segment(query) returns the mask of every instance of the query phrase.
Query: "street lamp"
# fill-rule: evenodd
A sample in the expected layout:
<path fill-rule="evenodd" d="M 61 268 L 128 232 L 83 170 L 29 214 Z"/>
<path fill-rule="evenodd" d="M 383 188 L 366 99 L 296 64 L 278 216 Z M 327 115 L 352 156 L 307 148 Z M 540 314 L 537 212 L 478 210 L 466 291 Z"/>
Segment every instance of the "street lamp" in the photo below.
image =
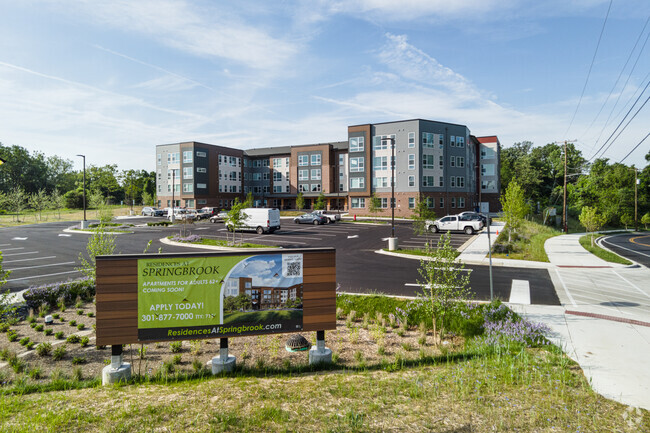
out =
<path fill-rule="evenodd" d="M 84 229 L 88 227 L 88 225 L 86 215 L 86 176 L 85 159 L 85 155 L 84 155 L 79 154 L 75 156 L 82 157 L 83 159 L 83 202 L 84 218 L 81 224 L 81 228 Z"/>
<path fill-rule="evenodd" d="M 395 224 L 394 220 L 395 202 L 395 142 L 395 138 L 390 136 L 391 144 L 391 238 L 395 239 Z"/>

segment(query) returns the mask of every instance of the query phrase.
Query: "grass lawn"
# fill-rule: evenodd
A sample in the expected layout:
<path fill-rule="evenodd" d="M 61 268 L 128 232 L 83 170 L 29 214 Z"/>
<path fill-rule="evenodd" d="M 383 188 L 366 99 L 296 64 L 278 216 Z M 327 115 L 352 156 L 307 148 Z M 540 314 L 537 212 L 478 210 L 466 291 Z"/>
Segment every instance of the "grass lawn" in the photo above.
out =
<path fill-rule="evenodd" d="M 531 221 L 524 221 L 521 227 L 512 237 L 512 242 L 508 243 L 508 228 L 505 228 L 499 235 L 493 246 L 493 250 L 492 257 L 509 259 L 550 262 L 544 248 L 544 244 L 547 239 L 563 234 L 562 232 L 553 228 Z M 499 250 L 503 250 L 507 249 L 507 253 Z"/>
<path fill-rule="evenodd" d="M 607 250 L 603 249 L 594 243 L 593 247 L 591 244 L 591 235 L 587 235 L 580 237 L 579 242 L 587 251 L 593 254 L 602 259 L 609 262 L 622 264 L 626 265 L 630 265 L 633 263 L 628 260 L 614 253 Z"/>
<path fill-rule="evenodd" d="M 84 214 L 83 209 L 62 209 L 59 211 L 53 210 L 49 210 L 39 213 L 31 211 L 25 211 L 18 215 L 8 214 L 0 215 L 0 227 L 10 227 L 29 224 L 37 224 L 43 222 L 60 222 L 64 221 L 77 222 L 83 220 Z M 113 217 L 121 216 L 125 216 L 129 215 L 130 207 L 115 205 L 109 207 L 113 212 Z M 91 220 L 98 219 L 97 215 L 97 211 L 93 209 L 86 210 L 86 219 Z M 142 207 L 134 206 L 133 209 L 136 215 L 140 214 Z"/>

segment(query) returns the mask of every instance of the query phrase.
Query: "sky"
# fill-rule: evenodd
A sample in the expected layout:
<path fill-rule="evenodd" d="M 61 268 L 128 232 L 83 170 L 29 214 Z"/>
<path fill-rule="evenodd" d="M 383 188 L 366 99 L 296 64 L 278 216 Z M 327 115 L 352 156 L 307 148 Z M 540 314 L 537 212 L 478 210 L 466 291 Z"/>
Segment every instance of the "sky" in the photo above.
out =
<path fill-rule="evenodd" d="M 525 140 L 541 145 L 560 140 L 572 140 L 587 159 L 602 157 L 643 168 L 650 143 L 650 109 L 648 85 L 650 77 L 650 3 L 646 0 L 610 0 L 584 0 L 335 0 L 323 1 L 109 0 L 0 0 L 0 142 L 68 159 L 81 169 L 81 153 L 91 165 L 117 164 L 119 169 L 155 169 L 155 145 L 196 141 L 242 149 L 318 143 L 347 140 L 347 126 L 419 118 L 467 125 L 474 136 L 497 135 L 504 148 Z"/>

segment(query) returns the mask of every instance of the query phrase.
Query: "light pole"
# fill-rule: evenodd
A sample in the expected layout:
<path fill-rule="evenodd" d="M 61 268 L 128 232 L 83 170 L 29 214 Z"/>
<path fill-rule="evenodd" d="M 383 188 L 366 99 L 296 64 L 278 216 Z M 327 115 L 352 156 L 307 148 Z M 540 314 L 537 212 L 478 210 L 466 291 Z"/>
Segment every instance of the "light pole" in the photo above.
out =
<path fill-rule="evenodd" d="M 639 182 L 638 175 L 638 169 L 635 167 L 630 167 L 631 170 L 632 168 L 635 172 L 635 179 L 634 183 L 635 191 L 635 214 L 634 218 L 635 224 L 635 231 L 639 231 L 638 224 L 638 220 L 637 211 L 638 206 L 637 191 Z"/>
<path fill-rule="evenodd" d="M 86 176 L 85 159 L 85 155 L 84 155 L 79 154 L 75 156 L 82 157 L 83 159 L 83 204 L 84 216 L 83 220 L 81 224 L 81 228 L 83 229 L 87 228 L 88 224 L 87 225 L 86 210 Z"/>
<path fill-rule="evenodd" d="M 391 238 L 395 239 L 395 225 L 394 221 L 395 201 L 395 145 L 396 145 L 394 137 L 390 137 L 391 143 Z"/>

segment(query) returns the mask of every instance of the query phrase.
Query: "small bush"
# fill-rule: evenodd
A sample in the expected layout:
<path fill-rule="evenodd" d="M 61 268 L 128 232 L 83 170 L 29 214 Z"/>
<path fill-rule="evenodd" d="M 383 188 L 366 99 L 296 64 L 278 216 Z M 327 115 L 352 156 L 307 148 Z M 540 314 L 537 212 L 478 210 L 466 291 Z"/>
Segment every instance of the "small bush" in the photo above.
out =
<path fill-rule="evenodd" d="M 173 364 L 176 365 L 180 364 L 182 361 L 182 354 L 177 354 L 173 356 L 172 361 Z"/>
<path fill-rule="evenodd" d="M 58 320 L 60 318 L 60 314 L 56 313 L 54 315 L 53 313 L 53 318 Z"/>
<path fill-rule="evenodd" d="M 66 342 L 74 344 L 77 343 L 79 343 L 81 339 L 80 338 L 78 335 L 74 335 L 74 334 L 67 337 Z"/>
<path fill-rule="evenodd" d="M 69 325 L 74 327 L 74 326 L 78 325 L 77 324 L 76 320 L 71 320 L 69 323 Z"/>
<path fill-rule="evenodd" d="M 10 330 L 12 331 L 7 332 L 7 337 L 9 342 L 13 342 L 17 340 L 18 339 L 18 335 L 17 334 L 14 330 Z"/>
<path fill-rule="evenodd" d="M 37 325 L 37 323 L 35 322 L 31 322 L 30 325 L 30 326 L 33 330 Z"/>
<path fill-rule="evenodd" d="M 94 317 L 94 313 L 92 312 L 88 312 L 87 315 L 87 317 L 92 317 L 90 318 Z"/>
<path fill-rule="evenodd" d="M 192 366 L 195 372 L 199 372 L 203 370 L 204 366 L 202 362 L 199 359 L 195 358 L 192 362 Z"/>
<path fill-rule="evenodd" d="M 0 332 L 4 332 L 2 333 L 9 331 L 10 327 L 11 326 L 7 323 L 0 323 Z"/>
<path fill-rule="evenodd" d="M 52 353 L 52 356 L 53 360 L 57 361 L 61 360 L 65 357 L 66 353 L 66 346 L 64 345 L 60 345 L 54 349 Z"/>
<path fill-rule="evenodd" d="M 42 324 L 36 325 L 34 329 L 39 332 L 42 332 L 44 328 L 44 325 Z"/>
<path fill-rule="evenodd" d="M 80 339 L 80 343 L 81 347 L 85 347 L 88 346 L 89 342 L 89 337 L 87 336 L 85 336 Z"/>
<path fill-rule="evenodd" d="M 26 347 L 28 350 L 32 350 L 36 344 L 35 342 L 31 341 L 27 343 Z"/>
<path fill-rule="evenodd" d="M 170 349 L 172 353 L 177 353 L 181 351 L 182 349 L 182 342 L 180 341 L 176 341 L 171 343 L 170 344 Z"/>
<path fill-rule="evenodd" d="M 29 373 L 27 373 L 30 378 L 36 380 L 41 378 L 42 374 L 42 369 L 39 367 L 34 367 L 27 372 Z"/>
<path fill-rule="evenodd" d="M 63 331 L 57 331 L 54 335 L 56 339 L 62 339 L 64 338 L 64 334 Z"/>
<path fill-rule="evenodd" d="M 78 309 L 77 311 L 77 315 L 81 315 L 80 316 L 84 314 L 84 311 L 82 309 Z"/>
<path fill-rule="evenodd" d="M 25 346 L 30 342 L 30 338 L 28 337 L 23 337 L 19 342 L 20 345 Z"/>
<path fill-rule="evenodd" d="M 72 362 L 73 365 L 76 365 L 85 364 L 87 361 L 86 357 L 73 357 Z"/>
<path fill-rule="evenodd" d="M 31 324 L 32 323 L 36 322 L 36 318 L 34 316 L 30 316 L 27 318 L 27 322 Z"/>
<path fill-rule="evenodd" d="M 40 308 L 44 304 L 52 308 L 58 306 L 63 312 L 66 305 L 72 305 L 78 297 L 84 300 L 91 300 L 95 295 L 95 282 L 87 278 L 82 279 L 73 280 L 62 283 L 56 283 L 30 287 L 23 295 L 27 307 L 35 310 Z"/>
<path fill-rule="evenodd" d="M 52 335 L 53 333 L 53 329 L 49 328 L 48 328 L 44 330 L 44 334 L 47 336 Z"/>
<path fill-rule="evenodd" d="M 42 357 L 51 355 L 52 347 L 51 343 L 46 342 L 42 342 L 44 343 L 40 343 L 36 348 L 36 351 L 38 355 Z"/>
<path fill-rule="evenodd" d="M 75 381 L 81 381 L 83 378 L 83 373 L 81 368 L 79 367 L 75 367 L 73 370 L 72 379 Z"/>
<path fill-rule="evenodd" d="M 77 325 L 77 329 L 79 330 L 83 330 L 85 328 L 85 324 L 81 323 Z"/>

